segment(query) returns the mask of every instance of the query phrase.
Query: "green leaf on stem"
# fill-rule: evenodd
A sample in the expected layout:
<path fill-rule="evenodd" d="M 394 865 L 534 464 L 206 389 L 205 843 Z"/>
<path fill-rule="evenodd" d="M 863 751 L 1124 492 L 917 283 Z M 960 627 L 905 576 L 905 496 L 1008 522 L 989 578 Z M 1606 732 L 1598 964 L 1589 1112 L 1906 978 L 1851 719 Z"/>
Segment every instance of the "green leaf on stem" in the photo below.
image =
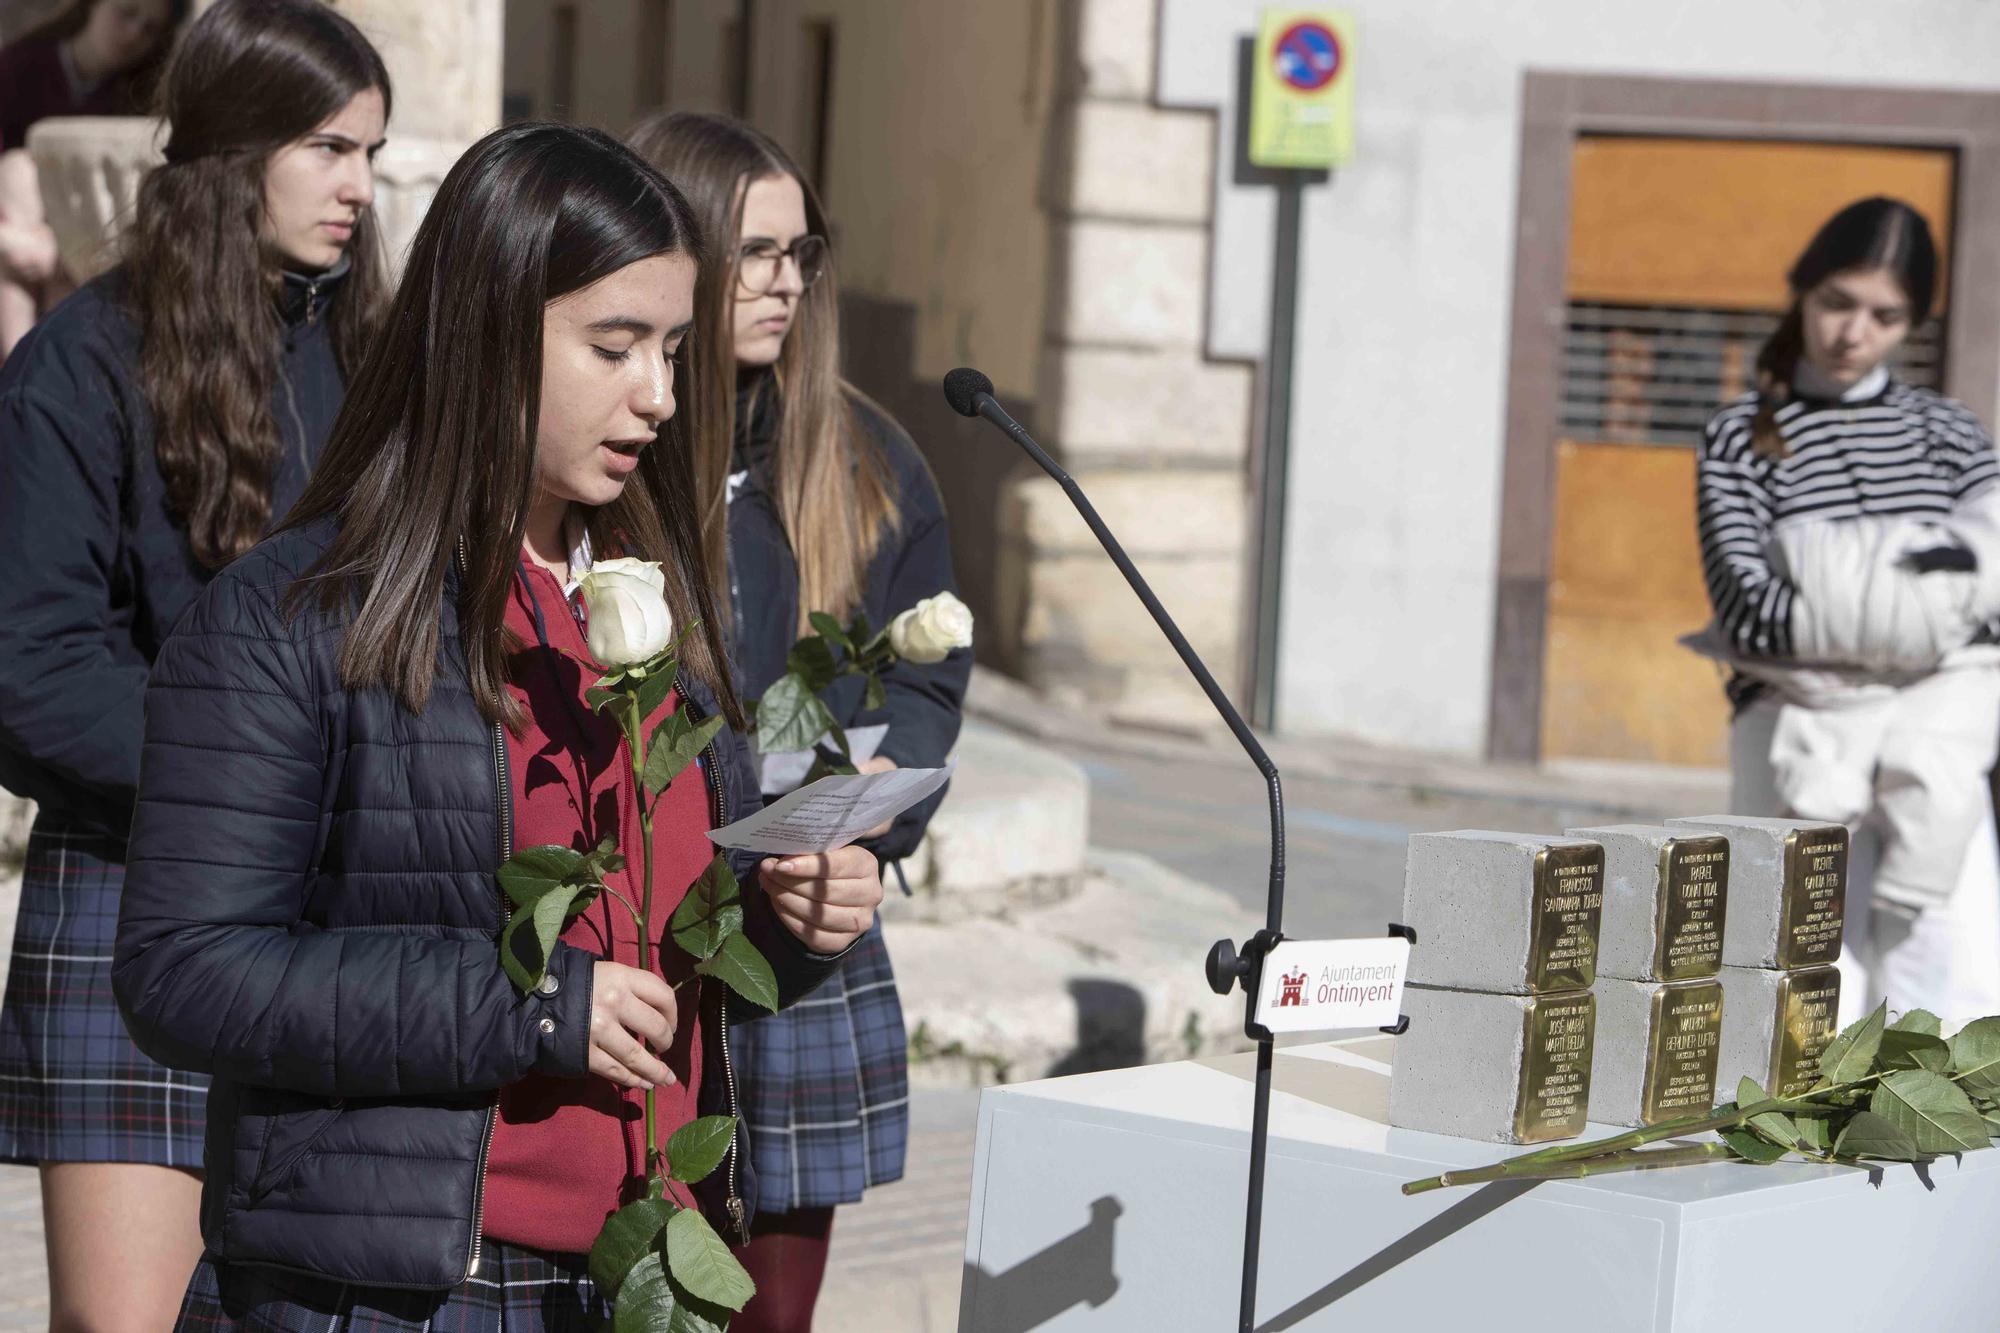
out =
<path fill-rule="evenodd" d="M 1833 1136 L 1830 1118 L 1817 1116 L 1801 1116 L 1794 1118 L 1804 1146 L 1814 1152 L 1824 1155 L 1831 1151 Z"/>
<path fill-rule="evenodd" d="M 585 701 L 594 713 L 603 714 L 607 707 L 623 699 L 624 695 L 622 691 L 602 683 L 585 690 Z M 623 680 L 622 676 L 603 678 L 607 681 L 615 679 Z"/>
<path fill-rule="evenodd" d="M 724 939 L 719 950 L 696 965 L 696 972 L 718 978 L 745 1000 L 772 1012 L 777 1010 L 778 994 L 775 976 L 769 963 L 744 935 L 737 933 Z"/>
<path fill-rule="evenodd" d="M 815 694 L 831 686 L 839 672 L 839 667 L 832 648 L 824 638 L 815 635 L 799 639 L 789 652 L 787 659 L 788 671 L 800 679 L 806 688 Z"/>
<path fill-rule="evenodd" d="M 655 669 L 650 670 L 634 691 L 636 706 L 635 728 L 640 727 L 664 704 L 675 683 L 677 676 L 677 663 L 671 658 L 667 658 Z"/>
<path fill-rule="evenodd" d="M 1748 1162 L 1760 1165 L 1770 1164 L 1784 1158 L 1788 1152 L 1788 1148 L 1771 1142 L 1743 1128 L 1730 1128 L 1719 1131 L 1722 1138 L 1739 1157 Z"/>
<path fill-rule="evenodd" d="M 864 610 L 857 608 L 851 625 L 848 630 L 848 636 L 856 657 L 864 656 L 879 643 L 886 641 L 886 629 L 879 634 L 875 632 Z"/>
<path fill-rule="evenodd" d="M 809 613 L 809 622 L 820 637 L 832 647 L 847 653 L 852 654 L 852 643 L 845 629 L 829 614 L 818 611 Z"/>
<path fill-rule="evenodd" d="M 648 1252 L 632 1267 L 617 1290 L 613 1306 L 612 1333 L 668 1333 L 672 1329 L 677 1300 L 666 1274 L 664 1261 L 658 1252 Z"/>
<path fill-rule="evenodd" d="M 1822 1086 L 1852 1082 L 1866 1076 L 1870 1071 L 1877 1057 L 1886 1025 L 1886 1002 L 1872 1013 L 1841 1032 L 1822 1053 L 1819 1064 Z"/>
<path fill-rule="evenodd" d="M 1964 1090 L 1974 1097 L 2000 1097 L 2000 1017 L 1985 1017 L 1968 1024 L 1950 1039 L 1951 1075 Z"/>
<path fill-rule="evenodd" d="M 567 847 L 558 845 L 540 845 L 521 850 L 499 868 L 497 878 L 509 901 L 517 907 L 531 907 L 547 894 L 573 881 L 585 862 L 585 856 Z"/>
<path fill-rule="evenodd" d="M 596 899 L 601 886 L 591 883 L 564 883 L 543 894 L 534 904 L 517 909 L 503 928 L 500 944 L 503 969 L 523 994 L 532 992 L 542 981 L 555 946 L 566 926 Z"/>
<path fill-rule="evenodd" d="M 762 696 L 758 711 L 757 745 L 766 754 L 811 749 L 836 721 L 826 706 L 797 675 L 787 674 L 774 683 Z"/>
<path fill-rule="evenodd" d="M 1951 1048 L 1941 1037 L 1916 1030 L 1890 1028 L 1884 1033 L 1878 1059 L 1881 1068 L 1887 1070 L 1923 1069 L 1942 1074 L 1950 1068 Z"/>
<path fill-rule="evenodd" d="M 700 961 L 714 956 L 726 940 L 740 934 L 744 919 L 738 882 L 725 857 L 718 853 L 687 892 L 670 917 L 669 929 L 676 943 L 682 950 Z"/>
<path fill-rule="evenodd" d="M 667 1267 L 676 1282 L 696 1297 L 739 1312 L 756 1292 L 755 1283 L 699 1211 L 687 1208 L 676 1215 L 668 1225 L 666 1239 Z"/>
<path fill-rule="evenodd" d="M 646 790 L 656 796 L 691 765 L 723 725 L 723 718 L 718 715 L 694 724 L 684 708 L 678 708 L 655 728 L 648 744 L 643 775 Z"/>
<path fill-rule="evenodd" d="M 879 676 L 873 672 L 868 672 L 866 677 L 863 705 L 865 711 L 877 711 L 886 707 L 886 693 Z"/>
<path fill-rule="evenodd" d="M 1908 1011 L 1888 1025 L 1888 1031 L 1918 1033 L 1941 1038 L 1942 1024 L 1938 1016 L 1926 1010 L 1920 1008 Z"/>
<path fill-rule="evenodd" d="M 622 1285 L 659 1238 L 674 1214 L 680 1210 L 677 1204 L 660 1197 L 646 1197 L 618 1209 L 605 1222 L 589 1252 L 588 1267 L 593 1280 L 608 1297 L 618 1296 Z"/>
<path fill-rule="evenodd" d="M 1835 1155 L 1843 1158 L 1897 1161 L 1919 1161 L 1926 1156 L 1900 1127 L 1881 1116 L 1867 1111 L 1859 1111 L 1852 1116 L 1836 1138 L 1833 1150 Z"/>
<path fill-rule="evenodd" d="M 673 1179 L 686 1183 L 693 1183 L 704 1179 L 716 1169 L 725 1158 L 736 1133 L 737 1123 L 734 1116 L 714 1115 L 697 1119 L 675 1132 L 669 1140 L 666 1151 Z"/>
<path fill-rule="evenodd" d="M 1988 1147 L 1989 1138 L 1986 1125 L 1964 1092 L 1947 1078 L 1927 1070 L 1909 1070 L 1890 1074 L 1877 1086 L 1868 1111 L 1897 1126 L 1925 1154 L 1949 1153 Z"/>

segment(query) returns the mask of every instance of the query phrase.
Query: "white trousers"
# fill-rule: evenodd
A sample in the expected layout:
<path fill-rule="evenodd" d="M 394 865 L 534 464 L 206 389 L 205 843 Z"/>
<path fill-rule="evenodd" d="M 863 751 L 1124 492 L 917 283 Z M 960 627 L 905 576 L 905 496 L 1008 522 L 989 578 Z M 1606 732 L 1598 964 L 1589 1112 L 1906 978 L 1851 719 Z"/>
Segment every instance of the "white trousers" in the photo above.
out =
<path fill-rule="evenodd" d="M 1921 1007 L 1938 1014 L 1949 1031 L 1975 1018 L 2000 1013 L 2000 845 L 1986 779 L 2000 746 L 2000 735 L 1982 707 L 1957 712 L 1954 743 L 1900 747 L 1906 760 L 1895 765 L 1903 778 L 1914 767 L 1928 784 L 1950 794 L 1944 804 L 1964 808 L 1967 795 L 1977 795 L 1976 807 L 1965 817 L 1966 839 L 1948 895 L 1912 915 L 1903 905 L 1877 913 L 1874 888 L 1886 841 L 1895 842 L 1901 821 L 1889 818 L 1878 799 L 1857 816 L 1846 816 L 1853 836 L 1845 911 L 1845 943 L 1839 963 L 1842 973 L 1841 1022 L 1848 1023 L 1886 1000 L 1893 1013 Z M 1796 706 L 1767 697 L 1740 713 L 1731 729 L 1732 809 L 1738 814 L 1823 819 L 1828 814 L 1798 809 L 1780 793 L 1773 743 L 1788 763 L 1786 735 L 1798 733 Z M 1911 792 L 1902 787 L 1889 803 L 1908 811 Z"/>

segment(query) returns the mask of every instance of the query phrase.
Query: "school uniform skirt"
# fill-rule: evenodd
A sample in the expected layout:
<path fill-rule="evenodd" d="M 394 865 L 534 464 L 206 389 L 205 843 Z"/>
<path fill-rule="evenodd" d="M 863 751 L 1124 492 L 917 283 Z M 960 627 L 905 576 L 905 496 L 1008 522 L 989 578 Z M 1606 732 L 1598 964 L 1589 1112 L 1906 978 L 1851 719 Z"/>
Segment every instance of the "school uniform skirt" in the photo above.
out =
<path fill-rule="evenodd" d="M 411 1333 L 592 1333 L 606 1324 L 610 1310 L 587 1273 L 587 1256 L 544 1252 L 497 1242 L 484 1240 L 480 1271 L 459 1287 L 441 1292 L 368 1288 L 264 1267 L 227 1264 L 205 1254 L 191 1279 L 176 1326 L 178 1333 Z"/>
<path fill-rule="evenodd" d="M 207 1077 L 167 1069 L 140 1053 L 128 1035 L 112 994 L 111 965 L 126 857 L 125 840 L 45 812 L 37 819 L 28 841 L 19 910 L 4 999 L 0 999 L 0 1161 L 19 1164 L 50 1162 L 126 1162 L 201 1169 Z"/>

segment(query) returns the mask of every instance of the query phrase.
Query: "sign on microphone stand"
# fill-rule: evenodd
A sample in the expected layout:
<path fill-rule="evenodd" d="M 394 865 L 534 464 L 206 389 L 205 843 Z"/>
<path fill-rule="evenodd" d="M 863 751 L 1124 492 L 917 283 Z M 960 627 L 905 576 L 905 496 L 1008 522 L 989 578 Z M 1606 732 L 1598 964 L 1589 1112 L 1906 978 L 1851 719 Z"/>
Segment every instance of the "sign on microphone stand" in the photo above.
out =
<path fill-rule="evenodd" d="M 1400 1007 L 1411 945 L 1408 938 L 1396 937 L 1315 941 L 1285 940 L 1266 954 L 1252 1016 L 1256 1025 L 1273 1034 L 1397 1027 L 1401 1020 Z"/>

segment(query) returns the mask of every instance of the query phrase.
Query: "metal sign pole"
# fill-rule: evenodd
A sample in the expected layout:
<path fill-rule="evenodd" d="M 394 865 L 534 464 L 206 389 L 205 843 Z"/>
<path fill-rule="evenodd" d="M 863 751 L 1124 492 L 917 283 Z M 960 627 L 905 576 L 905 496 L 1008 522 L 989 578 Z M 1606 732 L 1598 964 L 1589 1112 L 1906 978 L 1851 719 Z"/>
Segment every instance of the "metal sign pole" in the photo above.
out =
<path fill-rule="evenodd" d="M 1299 258 L 1302 193 L 1308 173 L 1296 170 L 1279 172 L 1265 388 L 1264 425 L 1260 470 L 1259 539 L 1256 615 L 1257 625 L 1255 711 L 1258 724 L 1269 728 L 1275 722 L 1284 543 Z"/>

